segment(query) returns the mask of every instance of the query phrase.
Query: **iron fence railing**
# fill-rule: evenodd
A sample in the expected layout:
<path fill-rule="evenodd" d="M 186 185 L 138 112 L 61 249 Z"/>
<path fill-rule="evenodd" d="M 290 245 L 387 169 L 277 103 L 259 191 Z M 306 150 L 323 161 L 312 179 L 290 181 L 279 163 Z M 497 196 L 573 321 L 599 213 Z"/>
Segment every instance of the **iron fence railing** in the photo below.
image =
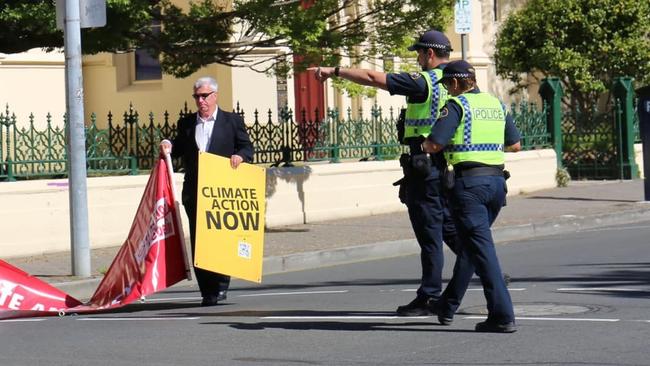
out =
<path fill-rule="evenodd" d="M 299 162 L 322 161 L 338 162 L 345 159 L 364 160 L 396 159 L 406 148 L 398 143 L 395 127 L 399 112 L 392 109 L 385 111 L 375 104 L 366 118 L 362 109 L 355 112 L 349 108 L 342 113 L 336 109 L 329 109 L 323 114 L 316 110 L 312 115 L 303 110 L 296 117 L 291 109 L 284 107 L 275 117 L 271 110 L 263 113 L 255 110 L 251 117 L 245 115 L 238 104 L 234 111 L 243 117 L 255 148 L 254 163 L 275 166 L 287 166 Z M 93 113 L 86 129 L 87 167 L 89 175 L 136 174 L 141 170 L 148 170 L 153 166 L 158 152 L 158 144 L 161 139 L 174 137 L 177 118 L 166 112 L 161 116 L 155 116 L 151 113 L 143 117 L 131 106 L 119 117 L 109 112 L 104 123 L 98 123 L 97 116 Z M 67 176 L 66 135 L 65 128 L 55 127 L 49 114 L 44 128 L 35 128 L 33 115 L 26 126 L 18 127 L 15 115 L 11 114 L 7 105 L 5 112 L 0 113 L 0 180 L 7 180 Z M 522 134 L 523 149 L 534 149 L 550 146 L 550 136 L 546 128 L 545 112 L 538 110 L 532 103 L 522 103 L 511 106 L 511 111 Z M 186 104 L 178 113 L 178 117 L 191 113 Z M 180 170 L 180 161 L 174 161 L 176 170 Z"/>
<path fill-rule="evenodd" d="M 551 147 L 551 134 L 547 127 L 547 106 L 544 102 L 541 111 L 536 104 L 525 101 L 511 105 L 510 111 L 517 127 L 521 134 L 521 144 L 523 150 L 528 150 L 546 148 Z"/>
<path fill-rule="evenodd" d="M 634 136 L 634 142 L 637 143 L 641 143 L 641 137 L 639 123 L 639 115 L 637 111 L 637 107 L 638 109 L 639 107 L 638 101 L 639 102 L 638 98 L 634 98 L 634 109 L 635 113 L 633 115 Z"/>
<path fill-rule="evenodd" d="M 595 106 L 589 111 L 584 111 L 577 109 L 564 111 L 562 122 L 563 156 L 564 165 L 574 179 L 607 179 L 615 174 L 619 168 L 620 152 L 618 148 L 620 132 L 617 128 L 614 116 L 616 112 L 614 106 L 607 106 L 600 110 Z"/>

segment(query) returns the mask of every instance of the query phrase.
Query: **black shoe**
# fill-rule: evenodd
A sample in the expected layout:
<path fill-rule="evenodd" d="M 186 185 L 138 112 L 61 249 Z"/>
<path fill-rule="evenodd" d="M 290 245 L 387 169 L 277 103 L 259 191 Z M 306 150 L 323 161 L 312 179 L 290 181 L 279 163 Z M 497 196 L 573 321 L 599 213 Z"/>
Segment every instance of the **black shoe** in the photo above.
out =
<path fill-rule="evenodd" d="M 441 325 L 448 326 L 452 324 L 453 322 L 453 318 L 451 317 L 447 317 L 442 315 L 438 315 L 438 320 L 440 324 Z"/>
<path fill-rule="evenodd" d="M 503 333 L 512 333 L 517 331 L 516 327 L 514 322 L 504 323 L 506 324 L 500 324 L 487 321 L 478 323 L 475 327 L 475 331 L 480 332 Z"/>
<path fill-rule="evenodd" d="M 218 304 L 219 300 L 218 299 L 216 296 L 205 296 L 207 297 L 203 297 L 201 304 L 202 307 L 206 307 L 219 305 Z"/>
<path fill-rule="evenodd" d="M 399 306 L 396 311 L 399 316 L 429 316 L 433 314 L 430 307 L 429 299 L 421 297 L 417 297 L 412 301 L 406 305 Z"/>
<path fill-rule="evenodd" d="M 227 290 L 220 290 L 222 291 L 218 291 L 216 298 L 217 301 L 223 301 L 227 299 Z"/>

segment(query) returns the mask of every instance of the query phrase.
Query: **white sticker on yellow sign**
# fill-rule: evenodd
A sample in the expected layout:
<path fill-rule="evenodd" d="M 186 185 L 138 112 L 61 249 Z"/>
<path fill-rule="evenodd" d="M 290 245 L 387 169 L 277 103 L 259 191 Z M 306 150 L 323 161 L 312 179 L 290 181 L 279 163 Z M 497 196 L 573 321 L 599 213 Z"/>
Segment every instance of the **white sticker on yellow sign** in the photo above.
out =
<path fill-rule="evenodd" d="M 231 168 L 229 159 L 207 153 L 200 153 L 197 194 L 196 241 L 195 265 L 204 269 L 259 283 L 261 282 L 262 272 L 265 212 L 265 169 L 249 164 L 242 164 L 236 169 Z"/>

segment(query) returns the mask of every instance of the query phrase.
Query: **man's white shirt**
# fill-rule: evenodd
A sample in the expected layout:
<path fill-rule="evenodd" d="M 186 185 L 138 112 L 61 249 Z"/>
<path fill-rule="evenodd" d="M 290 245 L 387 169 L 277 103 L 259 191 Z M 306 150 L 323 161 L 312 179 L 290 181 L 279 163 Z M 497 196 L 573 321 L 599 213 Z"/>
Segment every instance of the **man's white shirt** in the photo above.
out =
<path fill-rule="evenodd" d="M 195 132 L 195 139 L 198 147 L 201 152 L 205 152 L 207 150 L 216 118 L 217 116 L 218 108 L 216 108 L 214 112 L 211 116 L 206 119 L 201 118 L 199 114 L 197 113 L 196 127 Z"/>

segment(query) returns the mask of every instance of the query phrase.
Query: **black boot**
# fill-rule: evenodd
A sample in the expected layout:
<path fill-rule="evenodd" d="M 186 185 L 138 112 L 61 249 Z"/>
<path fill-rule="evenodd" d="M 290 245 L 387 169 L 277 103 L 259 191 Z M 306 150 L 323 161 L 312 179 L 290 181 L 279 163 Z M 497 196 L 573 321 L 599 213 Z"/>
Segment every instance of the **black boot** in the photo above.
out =
<path fill-rule="evenodd" d="M 403 316 L 428 316 L 433 315 L 432 309 L 429 303 L 429 299 L 425 297 L 417 297 L 412 301 L 406 305 L 399 306 L 396 311 L 398 315 Z"/>

